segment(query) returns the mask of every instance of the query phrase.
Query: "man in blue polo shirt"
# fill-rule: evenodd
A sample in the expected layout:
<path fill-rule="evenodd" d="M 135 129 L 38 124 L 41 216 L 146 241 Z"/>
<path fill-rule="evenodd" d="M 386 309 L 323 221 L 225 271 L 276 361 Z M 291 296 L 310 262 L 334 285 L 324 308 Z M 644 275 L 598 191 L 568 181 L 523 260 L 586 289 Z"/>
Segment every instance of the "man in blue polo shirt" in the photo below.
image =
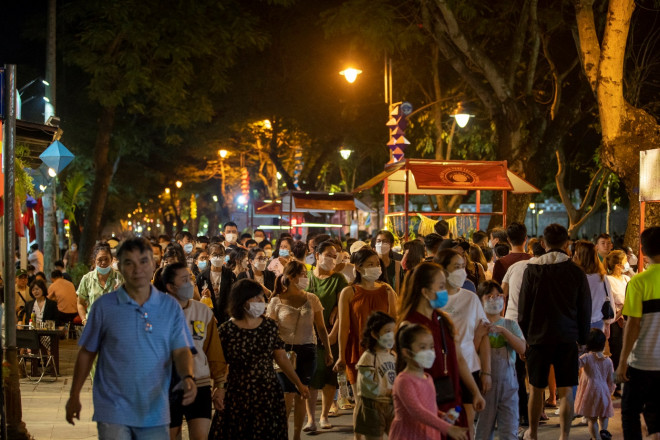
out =
<path fill-rule="evenodd" d="M 124 241 L 118 249 L 119 269 L 125 280 L 124 286 L 103 296 L 95 302 L 88 315 L 87 324 L 79 342 L 80 348 L 75 366 L 69 400 L 66 406 L 66 420 L 73 425 L 73 417 L 79 419 L 81 410 L 80 393 L 94 360 L 98 356 L 93 391 L 94 414 L 93 420 L 97 422 L 99 439 L 119 440 L 135 438 L 146 439 L 168 439 L 170 418 L 168 395 L 173 363 L 181 379 L 184 391 L 183 404 L 187 405 L 196 399 L 196 390 L 191 349 L 193 342 L 181 308 L 174 298 L 156 290 L 150 283 L 154 268 L 152 246 L 146 239 L 134 238 Z"/>

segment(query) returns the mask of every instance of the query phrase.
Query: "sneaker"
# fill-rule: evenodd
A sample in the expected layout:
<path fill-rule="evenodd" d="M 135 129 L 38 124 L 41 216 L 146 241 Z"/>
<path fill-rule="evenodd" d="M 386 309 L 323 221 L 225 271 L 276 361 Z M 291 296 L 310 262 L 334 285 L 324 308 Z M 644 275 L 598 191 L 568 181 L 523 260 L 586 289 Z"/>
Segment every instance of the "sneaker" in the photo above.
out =
<path fill-rule="evenodd" d="M 313 433 L 317 431 L 317 427 L 315 423 L 313 422 L 309 422 L 303 427 L 302 431 L 304 432 Z"/>
<path fill-rule="evenodd" d="M 329 423 L 328 419 L 321 418 L 319 422 L 319 425 L 321 429 L 330 429 L 333 427 L 332 424 Z"/>
<path fill-rule="evenodd" d="M 612 438 L 612 434 L 607 430 L 604 429 L 599 432 L 599 433 L 602 440 L 611 440 Z"/>

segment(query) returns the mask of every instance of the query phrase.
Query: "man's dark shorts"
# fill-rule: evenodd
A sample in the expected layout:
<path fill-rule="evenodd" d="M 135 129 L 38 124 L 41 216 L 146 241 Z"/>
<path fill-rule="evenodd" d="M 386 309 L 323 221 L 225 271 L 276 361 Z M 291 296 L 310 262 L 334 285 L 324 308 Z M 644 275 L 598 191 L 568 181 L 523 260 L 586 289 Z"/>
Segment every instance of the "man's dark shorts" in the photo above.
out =
<path fill-rule="evenodd" d="M 537 388 L 546 388 L 548 385 L 548 380 L 550 365 L 554 365 L 554 371 L 557 387 L 570 387 L 578 385 L 578 372 L 579 368 L 578 359 L 578 348 L 576 343 L 565 343 L 563 344 L 543 344 L 530 346 L 526 354 L 528 376 L 530 384 Z"/>
<path fill-rule="evenodd" d="M 212 397 L 211 386 L 206 386 L 198 387 L 196 398 L 189 406 L 183 406 L 180 399 L 175 399 L 179 401 L 174 401 L 170 397 L 170 413 L 171 417 L 170 428 L 173 428 L 182 426 L 184 415 L 187 421 L 188 421 L 198 418 L 212 419 Z"/>

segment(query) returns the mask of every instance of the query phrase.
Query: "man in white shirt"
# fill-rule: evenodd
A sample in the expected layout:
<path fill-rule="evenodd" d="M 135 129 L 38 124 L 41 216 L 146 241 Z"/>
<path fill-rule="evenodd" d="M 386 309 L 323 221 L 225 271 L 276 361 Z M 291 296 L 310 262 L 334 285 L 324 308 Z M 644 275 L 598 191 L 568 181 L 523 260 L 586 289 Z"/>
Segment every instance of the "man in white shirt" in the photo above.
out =
<path fill-rule="evenodd" d="M 42 252 L 38 249 L 38 245 L 39 244 L 35 243 L 30 247 L 31 251 L 29 255 L 28 254 L 28 259 L 29 263 L 35 267 L 35 273 L 43 272 L 44 268 L 44 256 Z"/>
<path fill-rule="evenodd" d="M 518 322 L 518 303 L 520 290 L 524 273 L 528 265 L 533 259 L 520 261 L 515 263 L 509 267 L 503 279 L 502 286 L 505 295 L 508 299 L 505 315 L 505 319 L 509 319 Z M 528 399 L 526 388 L 526 367 L 525 362 L 517 353 L 516 358 L 516 370 L 519 387 L 519 414 L 521 426 L 528 426 L 528 419 L 527 415 Z M 539 241 L 533 245 L 534 258 L 538 257 L 546 253 Z"/>

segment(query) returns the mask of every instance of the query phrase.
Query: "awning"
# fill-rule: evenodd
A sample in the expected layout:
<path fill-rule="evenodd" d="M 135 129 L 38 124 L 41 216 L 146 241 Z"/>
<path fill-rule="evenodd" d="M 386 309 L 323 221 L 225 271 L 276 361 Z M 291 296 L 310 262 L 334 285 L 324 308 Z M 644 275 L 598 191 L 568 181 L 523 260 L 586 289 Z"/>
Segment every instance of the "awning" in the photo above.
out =
<path fill-rule="evenodd" d="M 408 189 L 408 195 L 452 195 L 457 194 L 466 195 L 469 190 L 484 190 L 507 191 L 515 193 L 536 193 L 541 191 L 507 169 L 506 161 L 443 161 L 412 159 L 386 165 L 386 170 L 356 188 L 354 192 L 359 192 L 372 187 L 383 180 L 387 180 L 389 194 L 406 194 L 406 177 L 409 176 Z"/>
<path fill-rule="evenodd" d="M 367 206 L 355 198 L 353 194 L 349 193 L 333 193 L 313 191 L 294 191 L 282 194 L 281 199 L 257 206 L 255 202 L 255 214 L 271 214 L 275 215 L 286 214 L 290 212 L 297 213 L 334 213 L 337 211 L 352 211 L 357 209 L 372 212 Z"/>

